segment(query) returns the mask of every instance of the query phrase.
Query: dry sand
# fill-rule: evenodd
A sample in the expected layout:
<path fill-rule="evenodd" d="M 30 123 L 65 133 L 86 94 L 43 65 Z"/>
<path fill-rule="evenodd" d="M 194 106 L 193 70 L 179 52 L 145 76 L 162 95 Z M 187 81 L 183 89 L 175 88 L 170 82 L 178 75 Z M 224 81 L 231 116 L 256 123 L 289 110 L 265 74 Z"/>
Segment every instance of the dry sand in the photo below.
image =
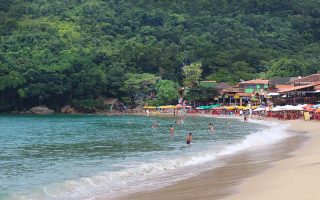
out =
<path fill-rule="evenodd" d="M 241 152 L 235 155 L 225 158 L 226 165 L 192 178 L 158 190 L 133 194 L 122 198 L 124 200 L 128 199 L 133 200 L 160 200 L 164 199 L 171 200 L 193 200 L 197 199 L 208 200 L 224 199 L 225 200 L 285 200 L 320 200 L 320 189 L 318 189 L 318 179 L 320 179 L 320 122 L 305 122 L 300 120 L 283 122 L 291 124 L 290 131 L 299 132 L 298 136 L 286 140 L 277 144 L 267 147 L 267 149 L 262 149 Z M 299 145 L 306 140 L 306 135 L 311 138 L 304 143 L 302 148 L 298 149 Z"/>
<path fill-rule="evenodd" d="M 247 179 L 240 185 L 239 190 L 240 192 L 224 199 L 225 200 L 320 200 L 320 190 L 319 186 L 320 178 L 320 122 L 305 122 L 301 120 L 297 120 L 288 122 L 291 124 L 290 130 L 299 131 L 304 131 L 309 132 L 306 134 L 312 138 L 306 142 L 303 147 L 293 153 L 293 157 L 276 162 L 273 167 L 261 174 Z"/>

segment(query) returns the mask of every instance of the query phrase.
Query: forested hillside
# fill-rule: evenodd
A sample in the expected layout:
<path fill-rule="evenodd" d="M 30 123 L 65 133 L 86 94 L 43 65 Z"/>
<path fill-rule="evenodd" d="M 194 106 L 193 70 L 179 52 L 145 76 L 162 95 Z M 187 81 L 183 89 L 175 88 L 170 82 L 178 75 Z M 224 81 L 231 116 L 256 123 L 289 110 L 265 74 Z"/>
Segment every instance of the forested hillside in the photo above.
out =
<path fill-rule="evenodd" d="M 182 85 L 182 67 L 194 63 L 202 63 L 202 79 L 235 82 L 244 79 L 259 77 L 294 75 L 302 75 L 320 71 L 320 0 L 314 0 L 136 0 L 0 0 L 0 111 L 18 110 L 42 104 L 56 109 L 75 100 L 94 99 L 100 95 L 124 98 L 133 97 L 128 88 L 123 88 L 127 80 L 138 74 L 149 73 L 160 79 L 170 80 Z"/>

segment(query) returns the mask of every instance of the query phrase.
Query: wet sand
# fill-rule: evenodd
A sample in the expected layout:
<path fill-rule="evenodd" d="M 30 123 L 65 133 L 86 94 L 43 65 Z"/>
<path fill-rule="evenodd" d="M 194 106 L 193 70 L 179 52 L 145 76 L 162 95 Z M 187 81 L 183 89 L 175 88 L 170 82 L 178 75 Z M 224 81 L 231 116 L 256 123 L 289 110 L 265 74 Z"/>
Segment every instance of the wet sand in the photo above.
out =
<path fill-rule="evenodd" d="M 240 152 L 226 157 L 222 159 L 226 164 L 223 166 L 201 174 L 197 176 L 154 191 L 147 191 L 133 194 L 119 198 L 121 200 L 158 200 L 162 199 L 173 200 L 192 200 L 196 199 L 211 200 L 221 199 L 236 200 L 242 200 L 252 199 L 256 200 L 265 199 L 276 199 L 274 198 L 269 198 L 268 194 L 258 193 L 263 196 L 255 196 L 257 188 L 264 192 L 263 182 L 269 177 L 268 173 L 271 173 L 271 177 L 275 177 L 274 169 L 278 169 L 279 162 L 281 164 L 280 169 L 286 171 L 290 166 L 283 167 L 283 162 L 292 162 L 291 159 L 296 159 L 300 152 L 309 147 L 303 142 L 307 141 L 308 136 L 315 131 L 315 127 L 320 127 L 320 123 L 299 121 L 291 121 L 290 132 L 296 136 L 284 140 L 278 143 L 270 145 L 257 149 L 252 149 Z M 300 150 L 296 150 L 304 144 Z M 320 163 L 318 167 L 320 173 Z M 318 143 L 320 145 L 320 136 Z"/>

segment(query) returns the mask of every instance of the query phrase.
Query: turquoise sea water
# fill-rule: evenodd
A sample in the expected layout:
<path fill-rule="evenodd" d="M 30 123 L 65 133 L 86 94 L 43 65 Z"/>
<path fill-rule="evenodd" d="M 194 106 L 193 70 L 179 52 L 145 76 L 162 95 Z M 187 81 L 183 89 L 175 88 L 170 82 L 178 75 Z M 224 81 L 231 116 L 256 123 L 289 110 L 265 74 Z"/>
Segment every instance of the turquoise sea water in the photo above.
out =
<path fill-rule="evenodd" d="M 0 199 L 96 199 L 104 197 L 109 198 L 115 197 L 125 193 L 142 190 L 153 187 L 160 187 L 191 176 L 205 169 L 219 164 L 217 158 L 222 155 L 229 154 L 262 142 L 269 138 L 258 138 L 269 128 L 252 123 L 244 123 L 234 119 L 228 119 L 230 126 L 225 123 L 226 119 L 200 118 L 185 117 L 183 124 L 179 125 L 175 124 L 176 118 L 137 116 L 109 116 L 87 115 L 58 115 L 40 116 L 18 115 L 0 115 Z M 193 132 L 193 144 L 188 146 L 185 142 L 187 132 Z M 211 121 L 217 129 L 213 135 L 208 131 L 208 125 Z M 169 130 L 171 124 L 175 129 L 174 139 L 170 137 Z M 155 122 L 159 122 L 159 127 L 154 129 L 150 126 Z"/>

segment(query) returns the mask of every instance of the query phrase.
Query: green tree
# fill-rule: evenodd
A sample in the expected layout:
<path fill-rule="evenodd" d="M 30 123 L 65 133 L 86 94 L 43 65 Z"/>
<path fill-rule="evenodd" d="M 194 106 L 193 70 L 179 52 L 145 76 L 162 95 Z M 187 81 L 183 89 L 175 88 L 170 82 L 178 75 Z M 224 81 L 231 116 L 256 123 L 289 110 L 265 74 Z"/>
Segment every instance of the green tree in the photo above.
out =
<path fill-rule="evenodd" d="M 25 79 L 24 78 L 21 74 L 17 72 L 12 70 L 12 71 L 6 67 L 2 66 L 1 67 L 1 62 L 0 64 L 0 91 L 5 89 L 8 88 L 16 88 L 25 83 Z"/>
<path fill-rule="evenodd" d="M 157 100 L 159 105 L 171 104 L 172 102 L 178 98 L 178 86 L 175 82 L 168 80 L 160 80 L 157 85 L 156 89 L 157 93 Z"/>
<path fill-rule="evenodd" d="M 58 107 L 64 104 L 70 104 L 73 99 L 84 100 L 94 100 L 98 95 L 115 96 L 121 99 L 142 98 L 149 92 L 141 91 L 134 93 L 122 86 L 127 79 L 127 73 L 140 74 L 146 73 L 189 86 L 196 87 L 196 83 L 202 76 L 212 80 L 234 83 L 242 79 L 246 80 L 267 74 L 271 76 L 301 75 L 315 73 L 320 70 L 320 25 L 319 21 L 320 0 L 291 1 L 267 0 L 236 1 L 216 0 L 186 1 L 177 0 L 167 1 L 149 1 L 143 0 L 127 1 L 123 0 L 111 1 L 95 0 L 91 1 L 77 0 L 54 1 L 0 0 L 0 107 L 7 111 L 11 109 L 26 109 L 41 102 L 50 106 Z M 183 69 L 187 64 L 199 65 L 193 61 L 201 62 L 200 72 L 194 73 Z M 281 63 L 286 68 L 275 67 L 282 58 L 288 58 L 295 61 Z"/>
<path fill-rule="evenodd" d="M 214 96 L 215 97 L 218 93 L 218 90 L 215 88 L 208 87 L 202 86 L 197 86 L 195 87 L 190 89 L 187 93 L 184 98 L 186 99 L 190 102 L 196 102 L 205 103 L 205 101 L 210 100 L 212 101 Z"/>
<path fill-rule="evenodd" d="M 285 77 L 302 76 L 306 74 L 306 67 L 305 63 L 299 61 L 295 59 L 281 58 L 281 59 L 274 61 L 272 61 L 270 68 L 269 68 L 267 73 L 267 77 Z"/>
<path fill-rule="evenodd" d="M 249 80 L 253 78 L 255 78 L 256 75 L 254 71 L 250 66 L 249 64 L 244 61 L 237 61 L 229 65 L 231 66 L 229 68 L 229 69 L 222 68 L 217 71 L 217 72 L 210 75 L 205 78 L 208 80 L 214 80 L 218 82 L 228 82 L 232 84 L 234 84 L 238 82 L 242 79 L 245 80 Z"/>
<path fill-rule="evenodd" d="M 182 74 L 184 78 L 183 77 L 183 82 L 185 86 L 194 86 L 198 80 L 199 80 L 201 76 L 203 71 L 202 68 L 202 64 L 200 63 L 192 63 L 192 64 L 184 66 L 182 69 Z"/>
<path fill-rule="evenodd" d="M 213 80 L 219 82 L 233 82 L 233 79 L 231 74 L 227 69 L 223 68 L 219 69 L 216 73 L 213 73 L 207 76 L 206 79 L 207 80 Z"/>
<path fill-rule="evenodd" d="M 157 82 L 159 78 L 159 77 L 156 76 L 152 74 L 145 73 L 141 74 L 133 73 L 130 73 L 126 74 L 126 79 L 123 84 L 121 88 L 121 92 L 122 91 L 131 98 L 133 104 L 134 102 L 135 104 L 135 100 L 139 99 L 143 99 L 149 97 L 151 93 L 151 92 L 155 91 Z"/>

